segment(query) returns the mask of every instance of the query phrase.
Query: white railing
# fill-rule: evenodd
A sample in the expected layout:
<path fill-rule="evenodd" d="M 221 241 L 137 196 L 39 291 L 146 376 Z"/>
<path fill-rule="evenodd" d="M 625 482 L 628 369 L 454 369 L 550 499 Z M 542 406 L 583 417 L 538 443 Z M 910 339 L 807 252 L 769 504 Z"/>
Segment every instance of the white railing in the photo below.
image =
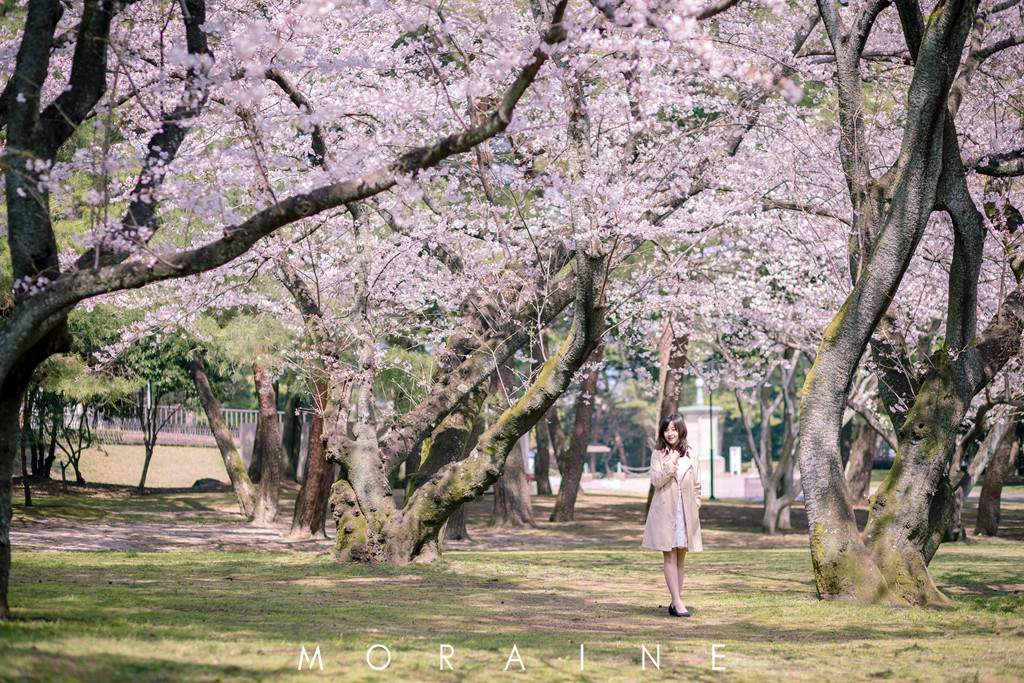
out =
<path fill-rule="evenodd" d="M 158 436 L 158 443 L 188 445 L 216 445 L 212 430 L 204 412 L 187 409 L 179 406 L 157 406 L 155 419 L 157 424 L 161 426 Z M 144 431 L 138 416 L 120 417 L 98 413 L 92 421 L 94 439 L 99 443 L 142 443 Z M 243 425 L 255 424 L 257 420 L 258 410 L 222 409 L 222 413 L 232 438 L 239 443 Z M 283 413 L 278 411 L 279 423 L 283 422 Z"/>

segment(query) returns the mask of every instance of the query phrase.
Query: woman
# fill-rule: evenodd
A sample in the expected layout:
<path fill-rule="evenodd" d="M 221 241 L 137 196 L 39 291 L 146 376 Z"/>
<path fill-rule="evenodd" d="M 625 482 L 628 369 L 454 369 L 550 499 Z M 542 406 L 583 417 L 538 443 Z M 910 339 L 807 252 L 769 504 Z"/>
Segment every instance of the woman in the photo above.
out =
<path fill-rule="evenodd" d="M 643 548 L 662 551 L 664 556 L 664 575 L 671 597 L 669 615 L 676 617 L 687 617 L 691 616 L 680 596 L 684 577 L 684 562 L 687 551 L 702 552 L 702 542 L 698 511 L 701 505 L 701 482 L 698 459 L 693 456 L 687 443 L 687 429 L 683 418 L 677 414 L 671 414 L 662 421 L 651 463 L 651 480 L 654 489 L 646 522 L 642 543 Z"/>

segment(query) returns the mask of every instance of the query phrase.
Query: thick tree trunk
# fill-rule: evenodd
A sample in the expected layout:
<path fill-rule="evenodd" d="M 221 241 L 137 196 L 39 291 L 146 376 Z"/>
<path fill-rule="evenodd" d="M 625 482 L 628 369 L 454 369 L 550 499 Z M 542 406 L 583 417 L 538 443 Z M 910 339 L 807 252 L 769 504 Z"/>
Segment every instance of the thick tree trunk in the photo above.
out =
<path fill-rule="evenodd" d="M 924 381 L 899 433 L 899 446 L 893 466 L 873 496 L 864 538 L 891 591 L 911 604 L 948 606 L 952 602 L 935 586 L 927 567 L 938 543 L 933 531 L 939 526 L 944 533 L 953 509 L 953 492 L 946 471 L 956 443 L 956 433 L 967 409 L 953 388 L 952 369 L 947 365 L 933 371 Z"/>
<path fill-rule="evenodd" d="M 978 510 L 975 535 L 995 536 L 998 531 L 1000 512 L 1001 495 L 1003 483 L 1011 452 L 1016 446 L 1016 428 L 1020 417 L 1014 414 L 1009 421 L 992 458 L 986 469 L 978 505 Z"/>
<path fill-rule="evenodd" d="M 515 444 L 546 414 L 599 342 L 604 332 L 604 312 L 600 297 L 606 256 L 581 249 L 576 252 L 575 304 L 569 336 L 551 357 L 522 396 L 485 430 L 469 457 L 446 466 L 412 494 L 399 511 L 387 485 L 373 414 L 373 386 L 374 342 L 364 321 L 359 322 L 359 416 L 355 430 L 356 441 L 338 439 L 328 450 L 341 466 L 343 479 L 335 485 L 332 500 L 334 515 L 338 522 L 337 553 L 338 559 L 400 564 L 417 559 L 437 535 L 455 509 L 479 495 L 498 479 Z M 359 282 L 367 282 L 369 263 L 360 266 Z M 364 298 L 361 285 L 357 285 L 357 301 Z M 363 227 L 357 225 L 357 252 Z M 586 246 L 595 251 L 600 246 L 592 240 Z M 494 358 L 492 354 L 475 358 Z"/>
<path fill-rule="evenodd" d="M 220 402 L 214 394 L 209 383 L 201 353 L 195 349 L 190 362 L 190 370 L 200 403 L 206 415 L 225 466 L 226 471 L 241 512 L 250 521 L 255 513 L 256 496 L 257 492 L 245 469 L 244 463 L 234 443 L 220 407 Z"/>
<path fill-rule="evenodd" d="M 925 27 L 916 8 L 900 14 L 916 65 L 907 94 L 908 112 L 898 162 L 875 182 L 872 178 L 865 150 L 860 63 L 863 42 L 853 34 L 857 31 L 869 32 L 874 15 L 863 26 L 843 27 L 835 3 L 820 0 L 818 6 L 836 57 L 841 139 L 840 150 L 856 224 L 849 257 L 855 285 L 825 332 L 813 366 L 804 383 L 800 437 L 800 462 L 816 585 L 820 597 L 872 602 L 889 599 L 889 577 L 898 582 L 894 598 L 905 599 L 915 593 L 926 600 L 945 600 L 928 577 L 921 546 L 927 544 L 930 503 L 940 484 L 936 475 L 926 491 L 919 481 L 901 481 L 897 490 L 880 489 L 874 500 L 882 503 L 868 537 L 874 552 L 870 552 L 859 534 L 846 487 L 838 444 L 845 404 L 858 363 L 892 301 L 936 203 L 942 171 L 963 173 L 957 149 L 946 155 L 949 89 L 978 5 L 958 0 L 937 6 Z M 922 475 L 929 457 L 945 466 L 949 453 L 942 454 L 940 437 L 953 437 L 960 423 L 907 422 L 906 468 Z M 973 312 L 972 284 L 956 281 L 969 271 L 960 264 L 950 272 L 951 307 L 962 303 L 956 297 L 971 299 L 962 311 Z M 974 332 L 970 322 L 951 310 L 946 340 L 954 348 Z M 952 418 L 956 412 L 941 389 L 933 392 L 927 412 Z M 900 557 L 899 541 L 915 541 L 917 546 Z M 960 251 L 960 235 L 972 227 L 954 217 Z M 907 533 L 899 533 L 902 513 L 909 514 Z M 960 211 L 962 194 L 946 207 Z M 903 579 L 923 582 L 917 590 Z M 886 403 L 892 415 L 898 403 Z M 924 503 L 924 520 L 918 506 Z"/>
<path fill-rule="evenodd" d="M 814 366 L 805 378 L 801 417 L 799 460 L 808 517 L 812 564 L 819 596 L 868 603 L 887 600 L 888 586 L 861 538 L 849 499 L 839 451 L 839 437 L 845 405 L 845 392 L 836 388 L 848 386 L 855 362 L 847 366 L 848 359 L 859 360 L 859 353 L 851 353 L 849 358 L 831 360 L 831 353 L 819 351 Z M 823 346 L 839 345 L 839 339 L 830 339 L 828 331 Z"/>
<path fill-rule="evenodd" d="M 410 481 L 409 495 L 425 484 L 446 465 L 463 459 L 468 456 L 476 440 L 482 431 L 483 421 L 480 414 L 486 400 L 488 392 L 483 386 L 478 386 L 465 399 L 441 424 L 433 433 L 432 437 L 423 444 L 427 454 Z M 426 540 L 420 553 L 420 559 L 427 560 L 439 557 L 441 553 L 441 546 L 436 538 Z M 460 507 L 462 511 L 461 520 L 455 520 L 457 524 L 461 524 L 461 529 L 456 528 L 452 533 L 459 537 L 465 537 L 465 520 L 464 509 Z M 454 521 L 450 518 L 444 530 L 444 536 L 440 531 L 438 537 L 448 538 L 448 527 Z"/>
<path fill-rule="evenodd" d="M 866 505 L 874 459 L 877 451 L 878 435 L 872 427 L 865 421 L 860 421 L 853 438 L 847 470 L 846 480 L 849 491 L 851 502 L 855 505 Z"/>
<path fill-rule="evenodd" d="M 471 540 L 467 529 L 466 510 L 466 506 L 462 505 L 453 512 L 444 525 L 443 540 Z"/>
<path fill-rule="evenodd" d="M 69 344 L 65 323 L 61 321 L 50 334 L 22 356 L 0 381 L 0 621 L 11 620 L 8 593 L 11 564 L 11 550 L 10 533 L 12 517 L 13 481 L 13 472 L 18 450 L 18 431 L 21 403 L 33 373 L 40 363 L 52 354 L 68 350 Z"/>
<path fill-rule="evenodd" d="M 564 463 L 560 463 L 561 481 L 559 492 L 550 518 L 551 522 L 568 522 L 573 520 L 575 502 L 577 497 L 591 435 L 593 414 L 596 401 L 596 390 L 604 348 L 602 343 L 596 347 L 588 360 L 589 368 L 583 380 L 576 407 L 576 413 L 570 445 Z"/>
<path fill-rule="evenodd" d="M 281 439 L 277 413 L 277 400 L 267 368 L 260 363 L 255 363 L 253 367 L 256 392 L 259 405 L 261 440 L 261 478 L 258 490 L 256 506 L 253 521 L 263 523 L 273 522 L 278 514 L 281 477 Z"/>

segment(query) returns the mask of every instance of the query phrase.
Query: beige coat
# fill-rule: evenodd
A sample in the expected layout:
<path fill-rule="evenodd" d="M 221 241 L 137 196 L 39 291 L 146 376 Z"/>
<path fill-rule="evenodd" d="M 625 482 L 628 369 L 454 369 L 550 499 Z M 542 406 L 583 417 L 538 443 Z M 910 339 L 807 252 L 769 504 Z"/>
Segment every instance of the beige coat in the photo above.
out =
<path fill-rule="evenodd" d="M 698 510 L 701 505 L 700 463 L 695 456 L 681 456 L 675 465 L 663 452 L 656 451 L 652 454 L 651 479 L 654 490 L 642 540 L 642 548 L 665 551 L 671 550 L 674 535 L 677 497 L 682 495 L 682 499 L 689 552 L 702 552 L 702 542 Z M 680 467 L 684 473 L 677 484 L 676 474 Z"/>

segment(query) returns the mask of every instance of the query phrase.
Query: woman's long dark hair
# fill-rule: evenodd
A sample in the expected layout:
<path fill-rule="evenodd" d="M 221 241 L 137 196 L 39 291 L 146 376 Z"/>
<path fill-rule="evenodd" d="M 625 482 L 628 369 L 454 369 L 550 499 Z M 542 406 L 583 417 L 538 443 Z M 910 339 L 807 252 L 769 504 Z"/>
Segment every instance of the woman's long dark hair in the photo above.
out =
<path fill-rule="evenodd" d="M 675 448 L 681 453 L 685 453 L 688 445 L 687 440 L 687 436 L 688 432 L 685 421 L 679 414 L 671 414 L 662 420 L 659 430 L 656 445 L 657 451 L 664 451 L 669 445 L 664 436 L 666 430 L 669 424 L 673 424 L 679 436 L 679 440 Z"/>

